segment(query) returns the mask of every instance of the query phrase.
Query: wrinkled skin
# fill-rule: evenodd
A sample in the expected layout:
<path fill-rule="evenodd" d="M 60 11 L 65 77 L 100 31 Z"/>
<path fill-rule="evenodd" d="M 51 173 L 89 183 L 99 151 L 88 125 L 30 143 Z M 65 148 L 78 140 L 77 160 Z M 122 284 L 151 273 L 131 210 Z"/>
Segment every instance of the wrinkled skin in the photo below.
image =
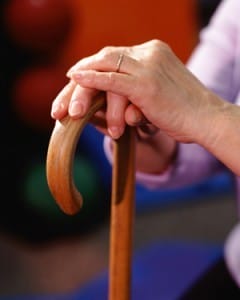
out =
<path fill-rule="evenodd" d="M 69 83 L 59 94 L 54 101 L 51 114 L 53 118 L 60 119 L 68 113 L 73 118 L 82 117 L 87 111 L 94 96 L 99 91 L 106 91 L 107 99 L 106 111 L 99 111 L 92 120 L 93 124 L 102 132 L 109 135 L 113 138 L 117 138 L 123 133 L 125 124 L 137 127 L 138 134 L 137 163 L 138 170 L 150 173 L 162 173 L 173 160 L 177 150 L 177 142 L 190 143 L 198 143 L 218 156 L 225 162 L 227 158 L 223 151 L 219 151 L 219 144 L 223 138 L 222 130 L 219 130 L 219 125 L 225 126 L 223 121 L 229 113 L 233 111 L 231 105 L 208 90 L 185 66 L 176 56 L 168 45 L 158 40 L 153 40 L 140 45 L 129 47 L 105 47 L 97 53 L 89 57 L 84 58 L 79 61 L 68 71 L 67 75 L 70 79 Z M 120 68 L 116 73 L 118 61 L 122 52 L 124 55 Z"/>

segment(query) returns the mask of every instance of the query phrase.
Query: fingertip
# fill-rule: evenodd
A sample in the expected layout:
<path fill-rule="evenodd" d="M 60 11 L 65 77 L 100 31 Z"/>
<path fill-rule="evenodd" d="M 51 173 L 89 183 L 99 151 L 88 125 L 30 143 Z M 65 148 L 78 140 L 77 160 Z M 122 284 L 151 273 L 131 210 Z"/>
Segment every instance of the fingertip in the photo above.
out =
<path fill-rule="evenodd" d="M 76 65 L 74 65 L 68 69 L 66 73 L 66 76 L 70 78 L 71 78 L 72 73 L 73 73 L 76 68 Z"/>
<path fill-rule="evenodd" d="M 66 108 L 64 104 L 62 103 L 55 102 L 57 103 L 53 103 L 52 108 L 50 114 L 53 119 L 58 120 L 56 119 L 61 119 L 66 113 Z"/>
<path fill-rule="evenodd" d="M 143 114 L 142 113 L 135 105 L 131 104 L 126 108 L 125 115 L 125 120 L 128 125 L 133 126 L 137 126 L 141 124 L 143 122 L 144 118 Z"/>
<path fill-rule="evenodd" d="M 116 126 L 112 126 L 108 128 L 108 132 L 110 136 L 114 139 L 116 139 L 120 138 L 124 131 L 124 128 L 122 127 Z"/>
<path fill-rule="evenodd" d="M 84 114 L 84 108 L 82 104 L 81 105 L 80 101 L 76 100 L 72 100 L 69 107 L 69 115 L 72 117 L 82 117 Z"/>
<path fill-rule="evenodd" d="M 72 71 L 68 71 L 66 74 L 66 78 L 67 76 L 70 80 L 72 78 L 71 75 L 72 75 Z"/>

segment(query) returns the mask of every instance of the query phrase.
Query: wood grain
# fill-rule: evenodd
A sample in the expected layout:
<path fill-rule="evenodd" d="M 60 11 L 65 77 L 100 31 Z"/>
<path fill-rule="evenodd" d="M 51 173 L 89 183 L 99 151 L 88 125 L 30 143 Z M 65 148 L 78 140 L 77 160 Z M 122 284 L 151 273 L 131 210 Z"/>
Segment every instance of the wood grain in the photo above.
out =
<path fill-rule="evenodd" d="M 109 300 L 129 300 L 131 297 L 131 269 L 134 214 L 135 186 L 135 138 L 134 129 L 127 126 L 123 135 L 117 140 L 113 141 L 114 153 L 112 179 L 111 213 L 110 230 L 110 247 L 109 280 Z M 73 165 L 77 142 L 84 127 L 95 112 L 105 105 L 105 99 L 104 94 L 100 94 L 96 98 L 87 114 L 84 118 L 78 120 L 74 120 L 68 116 L 60 121 L 56 121 L 49 143 L 47 156 L 46 167 L 47 181 L 51 192 L 56 202 L 65 213 L 71 215 L 76 214 L 81 208 L 83 201 L 82 195 L 75 186 L 73 175 Z"/>

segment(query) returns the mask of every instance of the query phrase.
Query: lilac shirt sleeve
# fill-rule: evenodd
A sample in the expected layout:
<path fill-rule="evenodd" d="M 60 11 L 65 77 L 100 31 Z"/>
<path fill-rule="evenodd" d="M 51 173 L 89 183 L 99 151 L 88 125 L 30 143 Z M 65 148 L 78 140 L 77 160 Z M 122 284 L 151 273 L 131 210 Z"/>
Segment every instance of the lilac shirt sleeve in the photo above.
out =
<path fill-rule="evenodd" d="M 193 52 L 188 62 L 188 68 L 211 90 L 223 98 L 234 103 L 239 89 L 239 79 L 234 72 L 239 71 L 236 65 L 236 52 L 239 39 L 239 22 L 240 0 L 222 0 L 211 20 L 208 26 L 200 32 L 200 43 Z"/>
<path fill-rule="evenodd" d="M 150 189 L 154 189 L 163 187 L 166 188 L 173 188 L 180 187 L 198 182 L 200 180 L 205 178 L 220 170 L 220 163 L 210 154 L 201 147 L 195 144 L 180 144 L 179 146 L 177 158 L 174 164 L 171 165 L 163 174 L 159 175 L 154 175 L 138 172 L 137 171 L 136 178 L 137 182 L 141 184 Z M 112 163 L 112 158 L 111 139 L 108 137 L 104 137 L 104 148 L 106 156 L 110 163 Z"/>

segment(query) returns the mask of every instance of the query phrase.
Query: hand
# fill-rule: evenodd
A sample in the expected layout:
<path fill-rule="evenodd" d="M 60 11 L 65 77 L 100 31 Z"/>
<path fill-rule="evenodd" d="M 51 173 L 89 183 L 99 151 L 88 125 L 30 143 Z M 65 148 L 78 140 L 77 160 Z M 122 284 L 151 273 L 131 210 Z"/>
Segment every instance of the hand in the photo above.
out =
<path fill-rule="evenodd" d="M 215 122 L 216 117 L 225 105 L 224 101 L 212 94 L 181 62 L 167 45 L 160 41 L 154 40 L 137 46 L 129 47 L 106 47 L 94 55 L 81 60 L 69 70 L 68 75 L 71 79 L 70 83 L 63 90 L 54 101 L 51 114 L 55 118 L 61 118 L 67 113 L 75 118 L 83 116 L 88 109 L 95 94 L 100 90 L 107 91 L 107 111 L 98 113 L 99 120 L 103 120 L 107 125 L 109 134 L 114 138 L 119 137 L 124 130 L 125 122 L 131 125 L 141 124 L 143 119 L 160 129 L 167 136 L 179 142 L 196 142 L 211 149 L 211 143 L 215 144 L 215 139 L 219 134 L 219 122 Z M 177 144 L 172 143 L 168 158 L 172 157 Z M 119 57 L 124 54 L 119 70 L 116 70 Z M 149 145 L 155 141 L 153 136 L 148 142 Z"/>
<path fill-rule="evenodd" d="M 126 112 L 126 118 L 132 126 L 136 126 L 137 133 L 136 162 L 136 166 L 137 170 L 147 173 L 156 173 L 158 174 L 163 172 L 173 160 L 176 150 L 176 142 L 153 125 L 149 124 L 144 118 L 140 111 L 129 102 Z M 58 104 L 58 119 L 60 119 L 66 115 L 71 97 L 77 86 L 75 82 L 70 81 L 58 95 L 54 102 Z M 91 121 L 96 128 L 106 135 L 108 134 L 106 122 L 106 110 L 101 110 L 95 114 Z M 134 121 L 130 114 L 137 116 L 135 124 Z M 77 114 L 74 118 L 78 118 Z"/>
<path fill-rule="evenodd" d="M 81 60 L 69 70 L 68 75 L 72 81 L 78 84 L 72 95 L 71 99 L 56 101 L 53 105 L 53 109 L 52 116 L 56 118 L 66 113 L 68 108 L 69 114 L 74 117 L 79 117 L 85 114 L 92 100 L 92 95 L 99 90 L 103 90 L 107 92 L 107 107 L 106 118 L 110 134 L 115 132 L 118 137 L 124 130 L 124 119 L 129 124 L 137 124 L 143 117 L 160 129 L 179 142 L 198 142 L 205 137 L 209 130 L 209 120 L 214 119 L 215 106 L 222 105 L 221 101 L 211 101 L 211 105 L 209 105 L 210 92 L 194 77 L 174 54 L 168 45 L 160 41 L 154 40 L 137 46 L 129 47 L 106 47 L 94 55 Z M 120 68 L 116 73 L 116 67 L 119 57 L 123 53 L 124 55 Z"/>

